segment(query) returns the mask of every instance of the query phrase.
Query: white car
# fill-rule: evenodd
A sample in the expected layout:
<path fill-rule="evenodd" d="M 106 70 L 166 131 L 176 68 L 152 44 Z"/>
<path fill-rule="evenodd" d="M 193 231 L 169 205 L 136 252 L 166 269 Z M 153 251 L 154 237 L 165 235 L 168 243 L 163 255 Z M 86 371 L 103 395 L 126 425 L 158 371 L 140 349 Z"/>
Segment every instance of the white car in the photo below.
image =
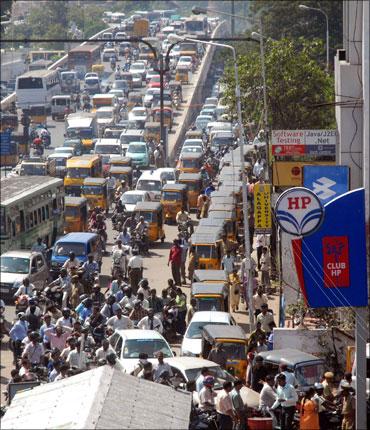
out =
<path fill-rule="evenodd" d="M 150 198 L 149 192 L 137 190 L 132 190 L 124 193 L 122 195 L 120 199 L 123 205 L 125 206 L 126 212 L 131 213 L 133 212 L 135 207 L 138 202 L 143 202 L 152 200 Z"/>
<path fill-rule="evenodd" d="M 192 57 L 190 56 L 180 56 L 179 60 L 178 61 L 177 66 L 185 66 L 191 68 L 192 64 Z"/>
<path fill-rule="evenodd" d="M 230 325 L 237 325 L 234 319 L 228 312 L 214 311 L 198 311 L 193 316 L 188 326 L 183 339 L 181 347 L 181 356 L 200 356 L 202 348 L 202 330 L 205 325 L 219 324 Z"/>
<path fill-rule="evenodd" d="M 197 146 L 203 150 L 204 149 L 204 145 L 202 139 L 186 139 L 183 144 L 182 147 L 183 148 L 188 146 L 193 147 Z"/>
<path fill-rule="evenodd" d="M 187 153 L 203 153 L 203 149 L 201 147 L 197 146 L 186 146 L 181 149 L 180 155 Z"/>
<path fill-rule="evenodd" d="M 216 97 L 209 97 L 205 99 L 205 104 L 210 104 L 217 105 L 218 103 L 218 98 Z"/>
<path fill-rule="evenodd" d="M 93 72 L 89 72 L 85 74 L 84 79 L 85 81 L 88 78 L 95 77 L 93 78 L 98 78 L 99 80 L 99 77 L 97 73 Z"/>
<path fill-rule="evenodd" d="M 129 112 L 128 116 L 128 120 L 131 121 L 142 121 L 146 122 L 148 117 L 147 111 L 145 107 L 135 107 Z"/>
<path fill-rule="evenodd" d="M 153 70 L 148 70 L 146 74 L 146 83 L 149 83 L 150 79 L 154 76 L 158 75 L 158 72 Z"/>
<path fill-rule="evenodd" d="M 62 146 L 60 147 L 56 147 L 54 150 L 54 154 L 71 154 L 72 156 L 76 155 L 74 147 L 66 147 Z"/>
<path fill-rule="evenodd" d="M 140 62 L 135 62 L 131 64 L 129 71 L 130 73 L 135 74 L 137 73 L 141 75 L 143 80 L 144 78 L 145 80 L 146 69 L 145 64 Z"/>
<path fill-rule="evenodd" d="M 127 330 L 116 330 L 109 340 L 111 345 L 122 365 L 127 373 L 131 373 L 134 369 L 138 362 L 140 353 L 144 353 L 148 354 L 148 360 L 154 364 L 158 362 L 155 354 L 160 351 L 162 352 L 165 358 L 175 357 L 169 345 L 162 335 L 156 331 L 152 330 L 129 329 Z"/>
<path fill-rule="evenodd" d="M 195 125 L 197 130 L 203 130 L 207 128 L 208 122 L 209 124 L 212 120 L 213 122 L 213 117 L 209 115 L 198 115 L 195 121 Z"/>

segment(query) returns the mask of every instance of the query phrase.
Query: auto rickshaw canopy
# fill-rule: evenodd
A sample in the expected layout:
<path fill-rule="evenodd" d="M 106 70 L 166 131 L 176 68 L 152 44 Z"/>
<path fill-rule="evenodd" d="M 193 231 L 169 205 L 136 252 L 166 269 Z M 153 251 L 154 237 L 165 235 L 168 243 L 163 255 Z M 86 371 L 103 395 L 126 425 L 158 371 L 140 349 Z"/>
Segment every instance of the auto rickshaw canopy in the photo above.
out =
<path fill-rule="evenodd" d="M 195 246 L 198 245 L 216 245 L 219 240 L 222 236 L 223 232 L 223 228 L 221 227 L 204 227 L 200 230 L 197 228 L 193 234 L 190 239 L 191 245 Z"/>
<path fill-rule="evenodd" d="M 132 164 L 132 159 L 129 157 L 115 157 L 110 159 L 109 164 L 112 166 L 131 166 Z"/>
<path fill-rule="evenodd" d="M 107 179 L 105 178 L 98 178 L 92 177 L 88 177 L 84 179 L 83 185 L 90 186 L 103 186 L 107 184 Z"/>
<path fill-rule="evenodd" d="M 162 207 L 161 203 L 157 202 L 138 202 L 135 207 L 134 212 L 157 212 L 162 210 Z"/>
<path fill-rule="evenodd" d="M 201 227 L 219 227 L 224 228 L 226 224 L 226 220 L 222 218 L 202 218 L 199 222 L 198 226 Z"/>
<path fill-rule="evenodd" d="M 178 181 L 179 179 L 180 183 L 182 181 L 187 181 L 191 182 L 202 181 L 202 178 L 201 173 L 192 173 L 182 172 L 184 173 L 180 173 Z"/>
<path fill-rule="evenodd" d="M 194 271 L 193 279 L 194 277 L 195 282 L 218 281 L 227 282 L 228 280 L 224 270 L 208 270 L 198 269 Z"/>
<path fill-rule="evenodd" d="M 187 190 L 187 188 L 186 184 L 178 183 L 174 183 L 176 184 L 167 184 L 163 185 L 162 189 L 163 193 L 165 191 L 174 191 L 183 192 Z"/>
<path fill-rule="evenodd" d="M 228 293 L 228 289 L 225 283 L 200 282 L 194 282 L 191 287 L 191 292 L 193 296 L 201 295 L 212 296 L 220 296 L 227 297 Z"/>
<path fill-rule="evenodd" d="M 211 325 L 209 324 L 204 326 L 202 331 L 204 337 L 208 342 L 212 344 L 218 342 L 236 341 L 247 342 L 247 337 L 245 333 L 240 326 L 236 325 L 223 325 L 219 324 Z"/>

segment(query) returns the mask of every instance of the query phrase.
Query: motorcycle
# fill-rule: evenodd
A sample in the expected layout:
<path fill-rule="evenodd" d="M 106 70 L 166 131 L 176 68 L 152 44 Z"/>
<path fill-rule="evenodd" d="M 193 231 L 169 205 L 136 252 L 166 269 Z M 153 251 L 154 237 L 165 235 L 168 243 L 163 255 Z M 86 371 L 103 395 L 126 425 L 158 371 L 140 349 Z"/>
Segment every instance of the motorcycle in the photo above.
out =
<path fill-rule="evenodd" d="M 182 234 L 185 239 L 188 240 L 194 231 L 194 229 L 193 224 L 191 220 L 187 220 L 186 222 L 182 222 L 178 224 L 178 230 L 180 234 Z"/>
<path fill-rule="evenodd" d="M 25 312 L 28 307 L 29 303 L 29 296 L 24 294 L 16 298 L 15 303 L 15 313 L 17 314 L 20 312 Z"/>
<path fill-rule="evenodd" d="M 44 292 L 46 299 L 52 302 L 57 304 L 61 307 L 62 306 L 62 302 L 63 292 L 61 287 L 57 285 L 52 287 L 48 286 L 44 289 Z"/>
<path fill-rule="evenodd" d="M 136 250 L 140 255 L 144 255 L 148 254 L 149 250 L 148 248 L 145 234 L 142 234 L 135 232 L 132 235 L 131 241 L 132 243 L 131 247 L 133 251 Z"/>

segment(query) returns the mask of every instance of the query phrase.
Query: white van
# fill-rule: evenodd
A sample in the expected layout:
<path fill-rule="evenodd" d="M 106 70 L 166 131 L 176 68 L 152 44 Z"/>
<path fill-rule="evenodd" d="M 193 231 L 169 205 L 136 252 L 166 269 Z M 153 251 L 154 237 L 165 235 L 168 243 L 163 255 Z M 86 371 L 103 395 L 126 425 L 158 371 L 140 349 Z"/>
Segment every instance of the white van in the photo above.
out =
<path fill-rule="evenodd" d="M 98 130 L 98 136 L 100 137 L 103 135 L 104 129 L 110 126 L 115 124 L 115 108 L 110 106 L 102 106 L 96 110 L 96 114 Z"/>
<path fill-rule="evenodd" d="M 73 113 L 76 112 L 76 107 L 74 103 L 72 103 L 72 100 L 70 95 L 57 95 L 52 97 L 51 104 L 51 115 L 53 120 L 57 119 L 58 118 L 64 119 L 65 115 L 69 115 L 69 113 Z"/>
<path fill-rule="evenodd" d="M 109 161 L 113 158 L 117 158 L 122 156 L 121 146 L 119 139 L 102 138 L 104 139 L 97 139 L 95 144 L 94 153 L 102 157 L 103 168 L 106 169 L 109 167 Z"/>
<path fill-rule="evenodd" d="M 131 129 L 127 129 L 123 131 L 122 132 L 120 136 L 120 140 L 123 153 L 125 153 L 126 152 L 128 147 L 131 142 L 143 142 L 145 141 L 144 136 L 144 132 L 143 130 Z"/>
<path fill-rule="evenodd" d="M 166 182 L 160 172 L 151 170 L 152 171 L 144 171 L 141 175 L 137 182 L 136 186 L 136 190 L 144 191 L 148 192 L 152 201 L 160 201 L 162 188 Z"/>

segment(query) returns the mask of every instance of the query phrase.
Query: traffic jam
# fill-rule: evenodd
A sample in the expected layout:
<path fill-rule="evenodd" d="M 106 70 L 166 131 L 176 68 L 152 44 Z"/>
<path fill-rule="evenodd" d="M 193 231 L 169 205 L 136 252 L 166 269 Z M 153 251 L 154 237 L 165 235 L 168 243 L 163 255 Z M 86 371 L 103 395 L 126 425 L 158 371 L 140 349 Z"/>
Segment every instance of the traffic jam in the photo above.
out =
<path fill-rule="evenodd" d="M 2 130 L 18 140 L 16 151 L 13 139 L 2 159 L 10 167 L 1 177 L 1 354 L 9 363 L 2 372 L 8 382 L 3 387 L 2 413 L 6 424 L 13 405 L 21 405 L 23 400 L 42 389 L 52 395 L 49 387 L 58 384 L 66 391 L 73 380 L 108 369 L 145 381 L 139 388 L 143 397 L 160 385 L 166 387 L 170 399 L 174 390 L 190 400 L 191 411 L 186 428 L 252 429 L 299 428 L 298 399 L 325 374 L 326 388 L 332 384 L 323 360 L 311 354 L 293 349 L 274 350 L 274 328 L 279 324 L 275 307 L 277 295 L 271 280 L 270 236 L 254 232 L 254 188 L 264 184 L 266 146 L 257 137 L 242 145 L 241 130 L 223 103 L 223 70 L 212 65 L 202 103 L 191 106 L 192 90 L 201 72 L 208 47 L 192 38 L 210 37 L 221 20 L 215 18 L 183 17 L 172 11 L 138 12 L 114 25 L 106 14 L 109 27 L 94 40 L 70 48 L 65 62 L 56 68 L 30 70 L 16 78 L 16 102 L 2 116 Z M 252 294 L 248 289 L 246 249 L 252 251 Z M 293 385 L 292 398 L 282 408 L 281 399 L 285 382 Z M 184 117 L 190 108 L 193 119 L 183 131 Z M 289 411 L 291 428 L 280 424 Z M 251 311 L 256 325 L 249 324 Z M 148 420 L 142 428 L 152 428 Z"/>

